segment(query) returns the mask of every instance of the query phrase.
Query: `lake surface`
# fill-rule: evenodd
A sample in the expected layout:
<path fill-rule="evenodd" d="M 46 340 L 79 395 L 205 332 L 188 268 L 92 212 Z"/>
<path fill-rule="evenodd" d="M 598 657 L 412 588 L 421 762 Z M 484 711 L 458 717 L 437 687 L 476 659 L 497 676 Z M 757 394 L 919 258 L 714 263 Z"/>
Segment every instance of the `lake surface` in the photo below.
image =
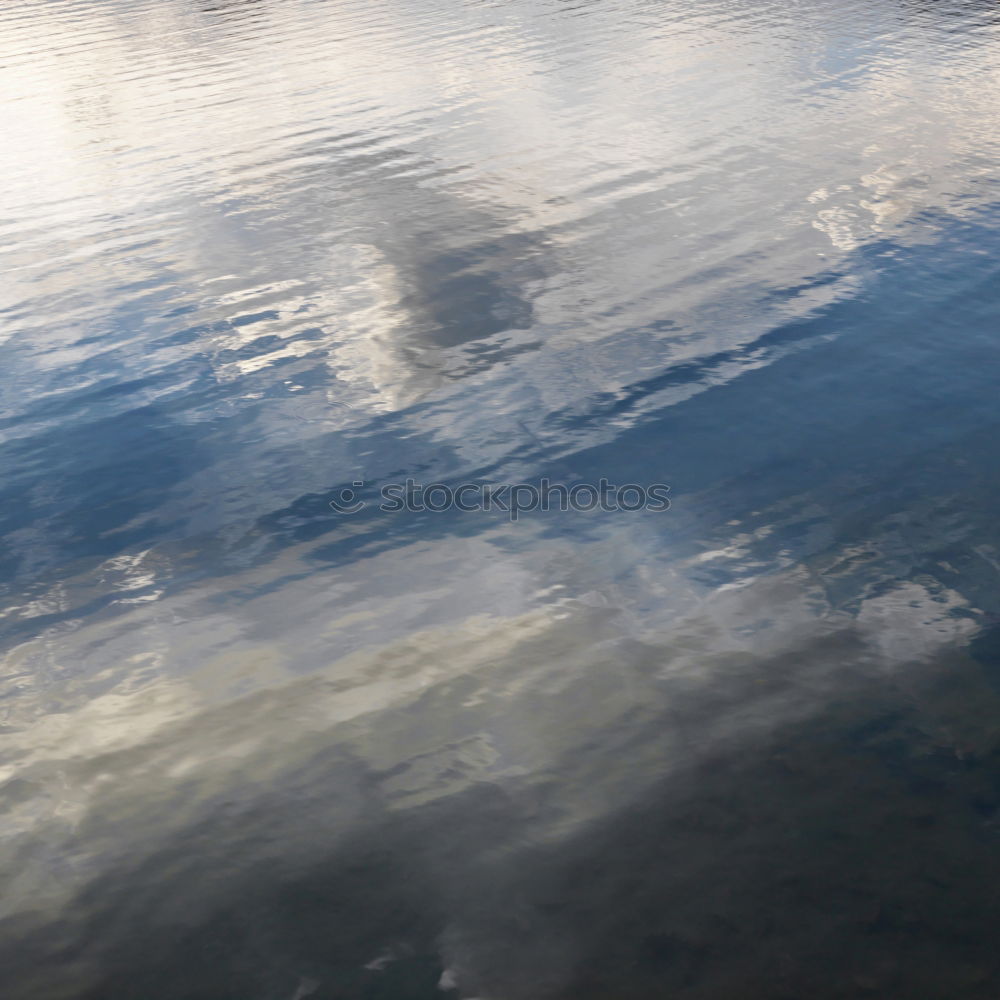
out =
<path fill-rule="evenodd" d="M 1000 988 L 1000 7 L 980 0 L 726 0 L 92 0 L 8 0 L 0 11 L 0 628 L 0 997 L 16 1000 L 796 1000 L 855 997 L 996 1000 Z M 379 491 L 410 479 L 419 484 L 669 484 L 669 510 L 381 511 Z"/>

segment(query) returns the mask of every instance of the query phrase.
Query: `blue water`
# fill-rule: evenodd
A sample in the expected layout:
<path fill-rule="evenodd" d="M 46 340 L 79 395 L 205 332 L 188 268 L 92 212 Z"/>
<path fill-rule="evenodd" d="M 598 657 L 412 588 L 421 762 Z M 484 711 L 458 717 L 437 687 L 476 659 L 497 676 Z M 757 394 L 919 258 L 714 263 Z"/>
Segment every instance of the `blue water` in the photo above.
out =
<path fill-rule="evenodd" d="M 994 1000 L 1000 985 L 1000 521 L 1000 182 L 1000 11 L 991 2 L 628 0 L 394 1 L 268 0 L 9 0 L 0 11 L 0 531 L 2 698 L 0 709 L 0 996 L 5 1000 L 782 1000 L 879 997 Z M 409 479 L 421 485 L 669 484 L 669 510 L 382 511 L 379 491 Z M 354 514 L 335 509 L 348 492 L 365 506 Z"/>

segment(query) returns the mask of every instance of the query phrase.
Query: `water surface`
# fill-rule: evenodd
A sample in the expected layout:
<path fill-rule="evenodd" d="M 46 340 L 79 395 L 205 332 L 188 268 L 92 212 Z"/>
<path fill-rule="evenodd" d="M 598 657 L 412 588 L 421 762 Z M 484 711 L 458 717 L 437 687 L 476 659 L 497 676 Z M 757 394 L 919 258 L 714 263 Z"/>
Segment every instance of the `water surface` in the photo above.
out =
<path fill-rule="evenodd" d="M 0 995 L 11 1000 L 530 1000 L 994 998 L 1000 988 L 1000 558 L 997 367 L 1000 326 L 1000 12 L 989 2 L 621 0 L 475 2 L 314 0 L 9 0 L 0 13 L 0 371 L 2 670 Z M 410 478 L 423 482 L 665 482 L 673 488 L 668 512 L 382 513 L 373 501 L 383 485 Z M 329 504 L 360 480 L 367 508 L 345 516 Z"/>

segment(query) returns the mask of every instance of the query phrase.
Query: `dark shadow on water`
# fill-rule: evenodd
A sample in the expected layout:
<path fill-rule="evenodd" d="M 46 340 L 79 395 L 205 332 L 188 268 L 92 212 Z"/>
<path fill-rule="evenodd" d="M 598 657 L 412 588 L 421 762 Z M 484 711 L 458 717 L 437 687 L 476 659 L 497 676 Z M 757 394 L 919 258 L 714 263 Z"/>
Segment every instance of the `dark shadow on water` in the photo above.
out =
<path fill-rule="evenodd" d="M 544 785 L 482 783 L 422 806 L 388 812 L 375 790 L 381 776 L 342 750 L 327 749 L 263 787 L 230 788 L 201 819 L 159 845 L 130 847 L 134 860 L 113 865 L 80 894 L 57 923 L 26 930 L 8 921 L 1 956 L 5 999 L 290 1000 L 307 989 L 316 1000 L 424 1000 L 444 996 L 501 996 L 514 1000 L 643 1000 L 661 997 L 764 1000 L 888 996 L 961 1000 L 995 997 L 1000 983 L 995 941 L 1000 929 L 1000 727 L 977 731 L 943 727 L 934 707 L 949 699 L 981 700 L 984 688 L 977 664 L 961 655 L 909 671 L 904 685 L 866 677 L 865 647 L 848 636 L 827 649 L 796 649 L 765 664 L 770 686 L 792 682 L 804 663 L 826 658 L 843 669 L 839 692 L 798 723 L 773 725 L 670 763 L 670 776 L 649 781 L 639 799 L 546 844 L 533 825 L 546 796 Z M 680 723 L 693 701 L 668 718 L 650 715 L 632 748 L 620 743 L 616 755 L 655 745 L 664 726 L 687 727 L 697 748 L 697 714 Z M 552 779 L 579 783 L 584 755 L 561 759 Z M 346 796 L 358 804 L 352 821 L 333 819 Z M 445 971 L 458 991 L 442 993 L 437 986 Z M 721 705 L 731 696 L 717 690 L 707 697 Z M 1000 695 L 992 695 L 993 714 L 1000 718 Z"/>

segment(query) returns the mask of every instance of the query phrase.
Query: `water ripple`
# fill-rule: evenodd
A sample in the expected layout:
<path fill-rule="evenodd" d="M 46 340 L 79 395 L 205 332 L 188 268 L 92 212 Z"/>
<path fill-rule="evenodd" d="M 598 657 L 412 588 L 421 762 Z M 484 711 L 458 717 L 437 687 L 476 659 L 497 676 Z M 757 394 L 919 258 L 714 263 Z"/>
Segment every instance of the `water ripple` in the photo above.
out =
<path fill-rule="evenodd" d="M 1000 249 L 1000 15 L 990 2 L 559 0 L 388 2 L 309 0 L 9 0 L 0 11 L 0 365 L 0 708 L 4 891 L 0 909 L 0 995 L 57 1000 L 458 997 L 995 997 L 993 881 L 998 776 L 995 342 Z M 361 480 L 367 497 L 407 477 L 447 484 L 555 480 L 671 483 L 673 506 L 666 515 L 480 514 L 338 515 L 328 501 Z"/>

